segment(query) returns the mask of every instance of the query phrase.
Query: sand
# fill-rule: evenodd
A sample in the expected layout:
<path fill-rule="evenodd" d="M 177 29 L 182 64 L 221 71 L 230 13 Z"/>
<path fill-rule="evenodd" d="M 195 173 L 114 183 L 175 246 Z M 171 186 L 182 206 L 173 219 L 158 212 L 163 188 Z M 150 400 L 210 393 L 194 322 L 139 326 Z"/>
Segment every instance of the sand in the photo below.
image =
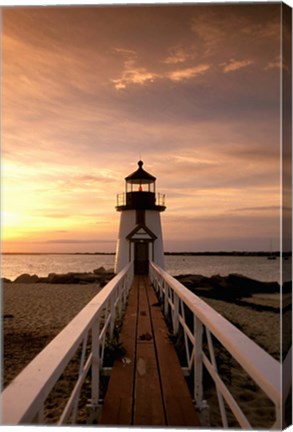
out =
<path fill-rule="evenodd" d="M 279 313 L 267 311 L 258 311 L 246 306 L 241 306 L 230 303 L 224 301 L 205 298 L 203 300 L 216 310 L 227 319 L 264 349 L 266 351 L 277 359 L 279 359 L 280 355 L 280 317 Z M 270 297 L 275 296 L 275 302 L 278 302 L 279 295 L 270 295 Z M 252 302 L 254 298 L 249 298 L 250 302 Z M 258 298 L 255 302 L 259 305 Z"/>
<path fill-rule="evenodd" d="M 52 284 L 28 284 L 6 283 L 2 285 L 3 318 L 3 373 L 4 387 L 35 357 L 35 355 L 39 352 L 58 334 L 91 299 L 99 292 L 100 288 L 97 284 L 80 285 Z"/>

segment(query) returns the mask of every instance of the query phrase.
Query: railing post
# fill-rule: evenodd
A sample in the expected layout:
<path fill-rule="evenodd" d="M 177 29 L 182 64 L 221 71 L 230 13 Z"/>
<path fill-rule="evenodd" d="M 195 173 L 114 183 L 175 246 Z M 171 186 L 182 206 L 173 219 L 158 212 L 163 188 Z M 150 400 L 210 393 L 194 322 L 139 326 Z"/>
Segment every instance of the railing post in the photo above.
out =
<path fill-rule="evenodd" d="M 201 322 L 194 314 L 194 336 L 195 340 L 194 347 L 194 399 L 196 403 L 196 407 L 200 409 L 201 407 L 203 397 L 202 378 L 203 369 L 202 360 L 202 339 L 203 327 Z"/>
<path fill-rule="evenodd" d="M 283 415 L 282 409 L 279 403 L 275 403 L 275 423 L 273 427 L 273 429 L 281 430 L 281 429 L 285 427 L 284 423 L 284 419 L 282 423 L 282 419 Z M 285 400 L 283 404 L 284 406 L 285 404 Z"/>
<path fill-rule="evenodd" d="M 35 417 L 32 419 L 31 424 L 37 424 L 41 425 L 45 423 L 44 414 L 44 403 L 42 402 L 41 406 Z"/>
<path fill-rule="evenodd" d="M 91 394 L 91 404 L 93 408 L 98 407 L 99 397 L 100 374 L 100 348 L 99 337 L 100 317 L 98 317 L 92 328 L 92 371 Z"/>
<path fill-rule="evenodd" d="M 109 336 L 110 340 L 112 340 L 114 332 L 115 320 L 115 305 L 116 291 L 116 289 L 114 293 L 112 293 L 110 300 L 110 312 L 111 316 L 110 319 L 110 323 Z"/>
<path fill-rule="evenodd" d="M 229 428 L 226 412 L 225 406 L 222 394 L 219 389 L 217 384 L 216 383 L 216 388 L 219 406 L 222 420 L 222 424 L 225 429 Z M 214 370 L 217 375 L 219 373 L 218 372 L 216 360 L 213 343 L 212 340 L 212 336 L 209 330 L 206 327 L 206 333 L 207 337 L 210 356 L 211 362 Z"/>
<path fill-rule="evenodd" d="M 124 311 L 128 294 L 128 277 L 127 277 L 123 280 L 122 287 L 122 296 L 121 300 L 122 306 L 121 314 L 123 310 Z"/>
<path fill-rule="evenodd" d="M 100 314 L 92 327 L 92 355 L 91 378 L 91 397 L 90 402 L 87 406 L 88 410 L 87 419 L 87 423 L 90 424 L 97 422 L 98 419 L 100 406 L 99 407 L 100 384 L 100 343 L 99 339 L 100 323 Z"/>
<path fill-rule="evenodd" d="M 176 293 L 174 293 L 174 310 L 173 315 L 174 313 L 173 324 L 173 331 L 175 335 L 178 333 L 179 325 L 179 321 L 178 317 L 179 313 L 179 299 Z"/>
<path fill-rule="evenodd" d="M 159 294 L 159 298 L 161 302 L 163 299 L 164 291 L 163 293 L 164 281 L 161 275 L 160 274 L 158 280 Z"/>
<path fill-rule="evenodd" d="M 118 289 L 118 295 L 119 299 L 118 304 L 118 309 L 119 319 L 121 316 L 124 304 L 124 299 L 125 281 L 126 279 L 124 278 L 121 282 Z"/>
<path fill-rule="evenodd" d="M 163 282 L 164 286 L 164 296 L 165 294 L 164 301 L 164 315 L 167 316 L 168 314 L 168 292 L 169 288 L 167 283 L 165 281 Z"/>

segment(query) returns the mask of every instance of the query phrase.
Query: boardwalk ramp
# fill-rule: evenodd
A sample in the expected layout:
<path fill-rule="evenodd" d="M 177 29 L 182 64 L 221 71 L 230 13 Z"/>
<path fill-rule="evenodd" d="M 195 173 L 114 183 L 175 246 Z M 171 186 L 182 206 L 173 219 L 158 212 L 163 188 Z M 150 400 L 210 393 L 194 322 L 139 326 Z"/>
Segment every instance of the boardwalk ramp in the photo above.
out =
<path fill-rule="evenodd" d="M 168 331 L 149 278 L 144 276 L 135 276 L 130 293 L 128 304 L 120 337 L 120 341 L 125 351 L 124 356 L 116 359 L 112 370 L 108 389 L 106 394 L 99 424 L 104 425 L 112 425 L 163 426 L 200 426 L 193 403 L 175 351 L 168 335 Z"/>

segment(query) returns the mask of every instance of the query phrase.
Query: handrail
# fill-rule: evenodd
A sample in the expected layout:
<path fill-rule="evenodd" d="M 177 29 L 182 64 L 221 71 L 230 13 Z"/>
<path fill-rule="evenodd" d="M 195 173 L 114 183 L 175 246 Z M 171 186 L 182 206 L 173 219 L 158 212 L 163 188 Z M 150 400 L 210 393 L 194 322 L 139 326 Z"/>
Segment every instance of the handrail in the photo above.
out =
<path fill-rule="evenodd" d="M 102 367 L 104 347 L 106 331 L 112 336 L 116 317 L 121 314 L 126 302 L 133 277 L 133 264 L 129 263 L 86 305 L 64 329 L 53 339 L 11 383 L 1 394 L 1 424 L 11 425 L 31 423 L 37 421 L 41 424 L 44 420 L 42 413 L 45 401 L 52 389 L 81 344 L 83 343 L 82 356 L 79 376 L 76 384 L 69 399 L 70 404 L 66 408 L 66 415 L 61 416 L 64 423 L 69 416 L 73 407 L 77 403 L 82 382 L 85 378 L 90 367 L 92 368 L 92 406 L 97 406 L 99 398 L 99 387 L 98 389 L 100 368 Z M 85 349 L 88 344 L 88 331 L 92 331 L 92 342 L 91 351 L 87 359 L 85 359 Z M 104 323 L 101 319 L 104 314 Z"/>
<path fill-rule="evenodd" d="M 206 366 L 215 383 L 224 427 L 227 421 L 222 398 L 224 398 L 240 424 L 244 428 L 251 428 L 247 419 L 218 374 L 210 335 L 213 334 L 255 382 L 275 404 L 276 420 L 274 427 L 281 427 L 281 368 L 281 364 L 211 307 L 156 264 L 150 261 L 150 277 L 153 284 L 164 304 L 165 315 L 171 310 L 173 328 L 176 334 L 179 323 L 183 326 L 189 368 L 193 365 L 195 369 L 194 397 L 199 407 L 203 399 L 202 378 L 202 364 Z M 185 322 L 184 303 L 194 316 L 194 335 Z M 206 330 L 209 346 L 211 362 L 202 350 L 202 336 L 203 326 Z M 190 354 L 187 339 L 191 342 L 193 348 Z M 181 303 L 181 315 L 180 312 L 180 301 Z"/>

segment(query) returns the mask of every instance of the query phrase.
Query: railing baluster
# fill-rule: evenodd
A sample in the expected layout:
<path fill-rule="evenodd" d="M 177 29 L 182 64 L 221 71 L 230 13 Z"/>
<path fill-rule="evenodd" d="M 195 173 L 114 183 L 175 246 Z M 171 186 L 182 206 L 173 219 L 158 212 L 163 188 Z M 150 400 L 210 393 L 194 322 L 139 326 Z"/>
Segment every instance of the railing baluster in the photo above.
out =
<path fill-rule="evenodd" d="M 173 314 L 174 318 L 173 323 L 173 331 L 175 335 L 177 335 L 179 328 L 179 317 L 178 319 L 179 311 L 179 300 L 178 296 L 174 293 L 174 310 Z"/>
<path fill-rule="evenodd" d="M 192 367 L 190 365 L 190 352 L 188 339 L 187 330 L 186 331 L 187 326 L 185 316 L 184 302 L 180 299 L 181 310 L 183 321 L 183 332 L 184 336 L 185 350 L 186 354 L 187 362 L 188 367 Z"/>
<path fill-rule="evenodd" d="M 168 314 L 168 286 L 166 282 L 164 280 L 163 284 L 164 288 L 164 315 L 167 316 Z"/>
<path fill-rule="evenodd" d="M 110 316 L 111 314 L 110 323 L 109 336 L 110 340 L 112 340 L 114 332 L 114 327 L 116 315 L 115 317 L 115 297 L 116 297 L 115 293 L 116 292 L 112 293 L 110 301 Z"/>
<path fill-rule="evenodd" d="M 83 343 L 80 361 L 79 372 L 78 377 L 80 377 L 82 375 L 85 359 L 87 345 L 88 339 L 88 332 L 87 332 L 84 338 Z M 73 406 L 72 413 L 72 419 L 71 423 L 74 424 L 76 421 L 77 412 L 79 400 L 79 391 L 77 395 Z"/>
<path fill-rule="evenodd" d="M 217 384 L 216 382 L 216 388 L 217 394 L 220 410 L 222 421 L 223 426 L 224 428 L 228 428 L 228 424 L 225 406 L 224 404 L 223 397 Z M 214 348 L 210 331 L 206 328 L 206 333 L 207 337 L 210 356 L 212 365 L 214 370 L 216 374 L 218 374 L 217 365 L 215 357 Z"/>
<path fill-rule="evenodd" d="M 91 404 L 94 408 L 98 406 L 99 397 L 100 369 L 100 343 L 99 338 L 100 322 L 100 318 L 99 316 L 93 325 L 92 330 L 92 358 L 91 381 Z"/>
<path fill-rule="evenodd" d="M 201 408 L 202 401 L 203 397 L 202 378 L 202 373 L 203 369 L 202 364 L 202 339 L 203 327 L 201 322 L 194 314 L 194 335 L 195 339 L 194 350 L 194 399 L 198 408 Z"/>

